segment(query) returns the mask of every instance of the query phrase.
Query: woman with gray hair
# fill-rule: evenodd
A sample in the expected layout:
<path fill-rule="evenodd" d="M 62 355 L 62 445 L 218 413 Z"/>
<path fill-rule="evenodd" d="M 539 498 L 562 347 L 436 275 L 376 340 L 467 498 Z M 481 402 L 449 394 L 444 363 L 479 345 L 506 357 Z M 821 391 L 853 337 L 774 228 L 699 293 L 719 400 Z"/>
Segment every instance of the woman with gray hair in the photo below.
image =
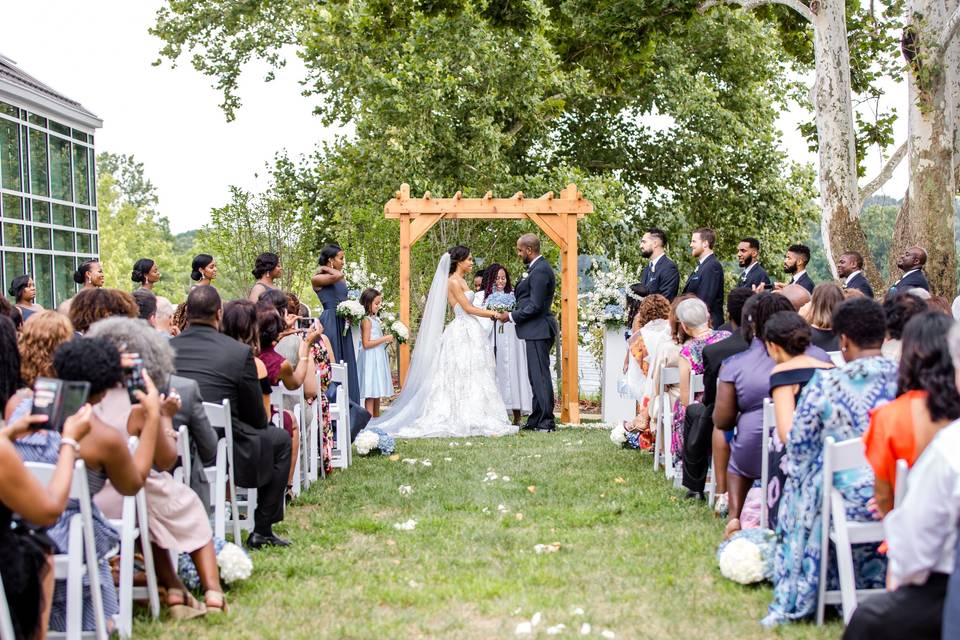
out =
<path fill-rule="evenodd" d="M 690 392 L 693 375 L 702 375 L 704 370 L 703 348 L 731 336 L 728 331 L 711 329 L 710 324 L 711 317 L 706 304 L 698 298 L 693 297 L 682 300 L 676 307 L 675 315 L 682 331 L 688 338 L 681 348 L 679 360 L 679 397 L 675 400 L 673 408 L 673 423 L 671 448 L 677 465 L 681 465 L 684 437 L 683 432 L 686 407 L 692 402 L 699 402 L 703 392 L 698 392 L 692 400 Z"/>
<path fill-rule="evenodd" d="M 175 618 L 196 618 L 207 612 L 226 612 L 226 603 L 220 581 L 212 533 L 205 508 L 196 493 L 188 486 L 176 481 L 168 471 L 177 461 L 176 436 L 171 420 L 180 408 L 180 400 L 174 388 L 161 397 L 161 431 L 158 435 L 154 464 L 144 487 L 146 491 L 150 531 L 158 582 L 166 589 L 166 602 Z M 147 372 L 161 390 L 167 390 L 173 369 L 173 350 L 164 336 L 150 327 L 146 321 L 122 317 L 112 317 L 94 323 L 86 335 L 106 339 L 122 352 L 139 355 Z M 102 420 L 124 434 L 140 435 L 132 416 L 136 410 L 131 404 L 125 387 L 117 387 L 110 390 L 97 409 Z M 170 550 L 189 553 L 195 564 L 205 593 L 205 603 L 197 602 L 182 583 L 171 560 Z M 109 517 L 119 518 L 122 514 L 122 497 L 108 485 L 94 500 Z"/>

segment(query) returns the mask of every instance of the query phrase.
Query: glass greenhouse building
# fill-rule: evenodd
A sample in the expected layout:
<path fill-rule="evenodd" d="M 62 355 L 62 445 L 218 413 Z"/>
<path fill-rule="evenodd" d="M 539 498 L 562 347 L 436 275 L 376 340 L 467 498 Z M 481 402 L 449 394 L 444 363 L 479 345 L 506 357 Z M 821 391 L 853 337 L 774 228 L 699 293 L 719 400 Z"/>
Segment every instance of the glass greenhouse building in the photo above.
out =
<path fill-rule="evenodd" d="M 75 294 L 77 287 L 71 278 L 78 262 L 98 256 L 99 250 L 96 193 L 94 131 L 102 126 L 102 121 L 76 101 L 66 97 L 19 69 L 12 60 L 0 55 L 0 248 L 4 294 L 15 276 L 32 273 L 37 285 L 37 303 L 50 309 Z"/>

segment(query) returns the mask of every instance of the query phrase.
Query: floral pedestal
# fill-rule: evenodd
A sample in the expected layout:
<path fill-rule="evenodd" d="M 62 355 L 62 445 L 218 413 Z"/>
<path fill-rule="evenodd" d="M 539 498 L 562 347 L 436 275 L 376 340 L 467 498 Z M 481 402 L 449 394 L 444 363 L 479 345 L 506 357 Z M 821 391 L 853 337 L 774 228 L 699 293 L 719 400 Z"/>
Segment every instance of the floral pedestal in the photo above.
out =
<path fill-rule="evenodd" d="M 621 421 L 634 419 L 636 412 L 636 401 L 631 397 L 624 397 L 618 391 L 618 383 L 624 377 L 623 370 L 623 365 L 627 352 L 627 346 L 622 327 L 608 328 L 604 331 L 602 370 L 602 422 L 609 424 L 616 424 Z"/>

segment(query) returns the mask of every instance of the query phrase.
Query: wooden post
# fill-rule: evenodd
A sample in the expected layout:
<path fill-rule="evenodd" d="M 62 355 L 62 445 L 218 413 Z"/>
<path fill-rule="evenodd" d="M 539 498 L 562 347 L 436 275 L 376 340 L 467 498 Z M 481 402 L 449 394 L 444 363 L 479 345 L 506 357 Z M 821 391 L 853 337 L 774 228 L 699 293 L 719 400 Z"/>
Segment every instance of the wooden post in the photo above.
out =
<path fill-rule="evenodd" d="M 577 214 L 567 214 L 562 216 L 563 220 L 562 224 L 565 238 L 565 246 L 562 252 L 561 291 L 561 332 L 562 338 L 561 347 L 562 369 L 561 392 L 561 422 L 579 424 L 579 405 L 577 348 L 578 344 L 577 310 L 578 306 L 577 291 Z"/>
<path fill-rule="evenodd" d="M 411 221 L 409 213 L 403 213 L 400 217 L 399 285 L 400 297 L 400 320 L 406 327 L 411 327 L 410 318 L 410 260 L 411 238 Z M 405 385 L 410 359 L 410 345 L 407 343 L 399 346 L 399 381 L 401 388 Z M 401 200 L 409 199 L 409 185 L 403 184 L 399 195 Z"/>

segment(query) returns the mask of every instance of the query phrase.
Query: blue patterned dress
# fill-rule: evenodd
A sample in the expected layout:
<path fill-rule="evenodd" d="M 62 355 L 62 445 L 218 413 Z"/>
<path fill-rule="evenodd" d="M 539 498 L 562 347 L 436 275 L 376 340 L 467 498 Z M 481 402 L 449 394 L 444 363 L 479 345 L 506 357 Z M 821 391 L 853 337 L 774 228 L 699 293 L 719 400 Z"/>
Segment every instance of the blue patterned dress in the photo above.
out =
<path fill-rule="evenodd" d="M 839 368 L 819 370 L 814 374 L 800 396 L 788 440 L 785 469 L 787 476 L 780 504 L 777 528 L 778 543 L 774 565 L 774 598 L 763 621 L 765 627 L 810 616 L 816 609 L 820 566 L 823 442 L 829 435 L 840 441 L 863 436 L 868 427 L 870 410 L 897 397 L 897 364 L 883 357 L 875 356 L 855 360 Z M 869 466 L 836 474 L 833 485 L 843 494 L 848 518 L 854 521 L 870 521 L 874 519 L 866 504 L 874 493 L 872 471 Z M 883 588 L 885 580 L 886 560 L 876 552 L 876 545 L 853 545 L 853 556 L 858 588 Z M 831 563 L 828 584 L 837 584 L 835 563 Z"/>

